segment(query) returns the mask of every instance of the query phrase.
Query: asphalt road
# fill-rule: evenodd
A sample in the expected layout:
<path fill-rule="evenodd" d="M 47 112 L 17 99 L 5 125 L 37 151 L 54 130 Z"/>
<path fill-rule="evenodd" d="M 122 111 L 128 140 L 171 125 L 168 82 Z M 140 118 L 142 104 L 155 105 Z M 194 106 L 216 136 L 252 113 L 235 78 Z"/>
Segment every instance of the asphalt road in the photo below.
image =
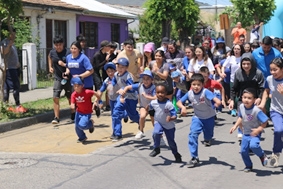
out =
<path fill-rule="evenodd" d="M 0 188 L 19 188 L 23 189 L 42 188 L 57 188 L 70 189 L 74 188 L 115 189 L 119 188 L 128 189 L 148 189 L 152 188 L 157 189 L 179 189 L 183 188 L 194 189 L 223 189 L 267 188 L 278 189 L 283 187 L 283 161 L 281 156 L 280 165 L 277 169 L 269 166 L 263 167 L 258 157 L 254 155 L 251 156 L 254 168 L 253 172 L 247 173 L 243 172 L 244 165 L 239 152 L 240 148 L 235 134 L 230 135 L 229 130 L 236 118 L 232 118 L 226 112 L 218 115 L 219 119 L 215 128 L 215 136 L 211 147 L 204 147 L 201 142 L 204 139 L 202 133 L 199 138 L 199 155 L 201 163 L 200 166 L 193 168 L 187 168 L 186 164 L 191 158 L 187 145 L 188 141 L 189 125 L 191 121 L 191 117 L 180 118 L 176 126 L 176 141 L 180 154 L 182 155 L 183 163 L 173 163 L 174 157 L 171 152 L 167 147 L 163 147 L 160 155 L 153 158 L 149 157 L 151 142 L 151 127 L 146 133 L 146 137 L 141 140 L 136 140 L 132 137 L 134 133 L 123 133 L 127 136 L 123 140 L 116 143 L 105 142 L 103 146 L 96 148 L 91 152 L 87 151 L 83 154 L 61 153 L 57 151 L 55 153 L 35 152 L 31 146 L 37 145 L 35 141 L 30 144 L 31 148 L 30 152 L 23 152 L 20 147 L 24 142 L 19 139 L 17 151 L 9 150 L 9 135 L 14 144 L 19 136 L 25 136 L 31 138 L 36 137 L 34 131 L 41 132 L 43 127 L 50 127 L 50 124 L 42 125 L 35 125 L 31 127 L 5 133 L 0 135 L 0 142 L 2 147 L 7 150 L 1 150 L 0 155 Z M 261 143 L 262 147 L 269 156 L 271 154 L 273 135 L 271 127 L 265 129 Z M 83 147 L 84 145 L 73 143 L 74 148 Z M 60 136 L 54 141 L 49 141 L 60 143 Z M 44 148 L 43 143 L 37 146 L 37 148 Z M 97 128 L 93 135 L 95 139 L 95 132 L 99 133 L 99 128 Z M 136 124 L 130 124 L 126 126 L 131 126 L 136 128 Z M 49 140 L 47 136 L 41 140 Z M 91 146 L 94 144 L 90 143 L 86 146 Z M 1 137 L 7 138 L 1 141 Z"/>

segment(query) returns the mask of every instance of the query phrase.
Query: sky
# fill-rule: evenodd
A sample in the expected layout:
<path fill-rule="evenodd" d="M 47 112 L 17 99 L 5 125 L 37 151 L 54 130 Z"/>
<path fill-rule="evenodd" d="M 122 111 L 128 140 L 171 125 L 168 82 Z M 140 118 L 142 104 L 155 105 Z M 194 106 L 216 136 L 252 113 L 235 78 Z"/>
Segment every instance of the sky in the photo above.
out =
<path fill-rule="evenodd" d="M 202 3 L 206 3 L 210 5 L 216 5 L 216 1 L 217 3 L 217 5 L 231 5 L 233 4 L 229 1 L 231 0 L 195 0 Z"/>

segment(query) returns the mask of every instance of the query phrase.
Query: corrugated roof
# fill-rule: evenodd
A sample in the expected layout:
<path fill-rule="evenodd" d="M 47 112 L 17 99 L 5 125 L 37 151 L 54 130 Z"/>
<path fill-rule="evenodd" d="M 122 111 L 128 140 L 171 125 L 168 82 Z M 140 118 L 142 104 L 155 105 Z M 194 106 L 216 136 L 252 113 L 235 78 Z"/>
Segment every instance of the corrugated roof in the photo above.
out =
<path fill-rule="evenodd" d="M 131 1 L 127 0 L 96 0 L 102 3 L 114 5 L 130 6 L 137 7 L 142 7 L 143 5 L 146 1 L 147 0 L 129 0 Z"/>
<path fill-rule="evenodd" d="M 87 11 L 92 12 L 100 13 L 105 15 L 109 15 L 113 16 L 114 15 L 118 17 L 127 18 L 136 18 L 136 16 L 115 8 L 111 7 L 107 5 L 94 0 L 60 0 L 69 4 L 76 5 L 82 7 L 87 10 Z"/>
<path fill-rule="evenodd" d="M 40 5 L 44 5 L 58 7 L 66 9 L 79 10 L 81 11 L 85 9 L 77 5 L 69 4 L 60 0 L 39 0 L 41 1 L 37 0 L 22 0 L 23 4 Z"/>

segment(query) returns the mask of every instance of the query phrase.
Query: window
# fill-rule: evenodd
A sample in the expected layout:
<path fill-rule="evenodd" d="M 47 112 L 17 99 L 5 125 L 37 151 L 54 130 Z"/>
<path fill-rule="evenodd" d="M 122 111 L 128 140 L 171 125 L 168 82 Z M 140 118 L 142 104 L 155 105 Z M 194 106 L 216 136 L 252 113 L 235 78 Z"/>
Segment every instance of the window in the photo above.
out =
<path fill-rule="evenodd" d="M 54 20 L 54 28 L 55 32 L 54 34 L 55 36 L 60 35 L 63 37 L 65 44 L 66 46 L 67 40 L 67 25 L 66 21 L 64 21 Z"/>
<path fill-rule="evenodd" d="M 86 37 L 88 47 L 98 47 L 98 23 L 96 22 L 80 22 L 80 33 L 84 36 Z"/>
<path fill-rule="evenodd" d="M 113 41 L 119 43 L 120 43 L 120 24 L 111 23 L 111 41 Z"/>

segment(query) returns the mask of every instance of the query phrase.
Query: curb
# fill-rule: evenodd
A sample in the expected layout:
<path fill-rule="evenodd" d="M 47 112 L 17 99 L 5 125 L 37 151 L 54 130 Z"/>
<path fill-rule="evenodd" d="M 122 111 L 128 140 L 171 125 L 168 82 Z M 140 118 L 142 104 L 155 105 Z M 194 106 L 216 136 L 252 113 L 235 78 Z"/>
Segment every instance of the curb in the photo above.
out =
<path fill-rule="evenodd" d="M 0 123 L 0 133 L 6 132 L 9 131 L 16 129 L 18 129 L 29 126 L 35 124 L 46 122 L 47 123 L 51 123 L 51 121 L 54 117 L 54 112 L 52 111 L 51 111 L 31 117 L 24 118 L 9 122 L 5 123 Z M 70 108 L 68 108 L 60 110 L 60 118 L 65 118 L 69 116 L 70 116 Z"/>

